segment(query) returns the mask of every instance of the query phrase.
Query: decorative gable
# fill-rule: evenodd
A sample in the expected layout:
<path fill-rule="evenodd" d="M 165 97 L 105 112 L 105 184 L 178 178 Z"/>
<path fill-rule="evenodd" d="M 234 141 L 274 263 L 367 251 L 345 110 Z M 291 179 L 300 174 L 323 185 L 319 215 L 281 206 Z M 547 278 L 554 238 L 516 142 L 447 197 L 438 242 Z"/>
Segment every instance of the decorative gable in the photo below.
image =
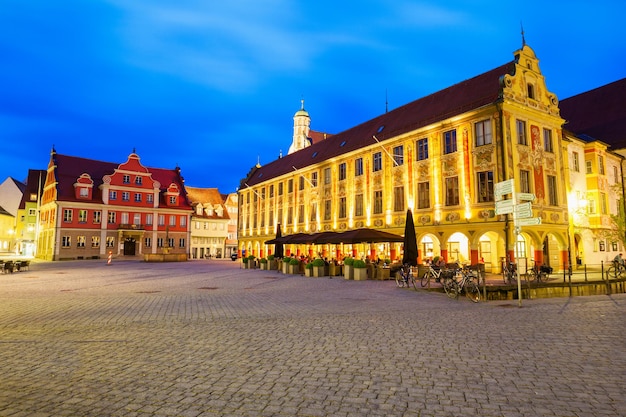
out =
<path fill-rule="evenodd" d="M 75 198 L 83 200 L 92 200 L 93 196 L 93 190 L 94 182 L 89 174 L 83 173 L 77 180 L 74 184 Z"/>
<path fill-rule="evenodd" d="M 166 206 L 177 206 L 179 205 L 180 193 L 179 187 L 175 183 L 171 183 L 168 187 L 166 192 L 165 193 L 165 200 Z"/>

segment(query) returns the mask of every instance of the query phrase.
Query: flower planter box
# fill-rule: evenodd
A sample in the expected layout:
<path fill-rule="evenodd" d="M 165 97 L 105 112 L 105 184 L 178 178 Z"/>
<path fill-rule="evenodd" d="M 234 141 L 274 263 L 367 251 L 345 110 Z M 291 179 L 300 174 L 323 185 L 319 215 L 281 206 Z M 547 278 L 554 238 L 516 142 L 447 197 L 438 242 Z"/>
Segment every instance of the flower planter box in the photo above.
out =
<path fill-rule="evenodd" d="M 353 266 L 349 265 L 345 265 L 343 266 L 344 274 L 344 278 L 348 280 L 350 279 L 354 279 L 354 270 Z"/>
<path fill-rule="evenodd" d="M 269 263 L 265 262 L 267 263 L 262 263 L 258 264 L 260 265 L 260 269 L 263 270 L 269 270 Z"/>
<path fill-rule="evenodd" d="M 312 277 L 313 275 L 313 269 L 311 268 L 305 268 L 305 277 Z"/>
<path fill-rule="evenodd" d="M 332 262 L 329 266 L 329 276 L 338 276 L 343 275 L 342 267 L 340 265 L 332 264 Z"/>
<path fill-rule="evenodd" d="M 278 262 L 275 260 L 272 260 L 268 261 L 268 266 L 269 270 L 277 270 L 278 268 Z"/>
<path fill-rule="evenodd" d="M 326 276 L 326 266 L 313 266 L 312 270 L 313 272 L 313 277 L 322 277 Z"/>
<path fill-rule="evenodd" d="M 298 275 L 300 273 L 299 269 L 299 265 L 293 265 L 289 264 L 288 267 L 287 273 L 290 274 Z"/>
<path fill-rule="evenodd" d="M 353 271 L 354 280 L 367 280 L 368 278 L 367 271 L 368 273 L 367 268 L 353 268 L 352 267 Z"/>

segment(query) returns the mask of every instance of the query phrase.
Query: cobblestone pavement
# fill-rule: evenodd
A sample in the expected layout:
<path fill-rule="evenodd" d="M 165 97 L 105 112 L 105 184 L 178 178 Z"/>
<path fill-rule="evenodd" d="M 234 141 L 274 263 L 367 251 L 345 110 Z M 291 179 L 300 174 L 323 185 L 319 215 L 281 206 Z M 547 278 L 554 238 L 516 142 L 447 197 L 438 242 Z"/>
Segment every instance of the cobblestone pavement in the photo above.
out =
<path fill-rule="evenodd" d="M 34 263 L 29 271 L 0 276 L 0 416 L 489 416 L 626 416 L 626 331 L 626 295 L 526 300 L 520 309 L 515 301 L 478 303 L 448 299 L 445 294 L 396 288 L 394 281 L 356 281 L 283 275 L 274 271 L 242 270 L 236 262 L 212 260 L 166 264 L 118 261 L 107 267 L 102 261 Z"/>

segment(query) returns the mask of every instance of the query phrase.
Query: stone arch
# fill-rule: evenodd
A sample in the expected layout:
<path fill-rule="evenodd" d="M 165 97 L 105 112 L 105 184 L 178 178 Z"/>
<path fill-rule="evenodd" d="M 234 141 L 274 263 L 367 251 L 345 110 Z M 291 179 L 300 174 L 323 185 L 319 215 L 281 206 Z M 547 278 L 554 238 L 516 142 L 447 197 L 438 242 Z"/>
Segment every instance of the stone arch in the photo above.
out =
<path fill-rule="evenodd" d="M 422 263 L 427 260 L 431 260 L 436 256 L 441 255 L 442 245 L 438 235 L 428 232 L 426 233 L 422 233 L 417 236 L 418 250 L 418 262 Z"/>

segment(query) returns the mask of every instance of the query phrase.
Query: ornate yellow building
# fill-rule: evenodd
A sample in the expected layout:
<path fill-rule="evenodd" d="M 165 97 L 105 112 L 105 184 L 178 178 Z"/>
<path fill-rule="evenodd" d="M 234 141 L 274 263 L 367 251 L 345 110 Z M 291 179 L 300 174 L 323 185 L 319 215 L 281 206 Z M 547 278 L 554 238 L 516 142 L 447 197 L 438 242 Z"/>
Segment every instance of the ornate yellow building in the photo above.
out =
<path fill-rule="evenodd" d="M 556 271 L 569 266 L 571 253 L 568 205 L 569 186 L 568 141 L 564 141 L 558 98 L 548 90 L 533 49 L 524 44 L 511 62 L 381 115 L 336 135 L 314 135 L 319 140 L 303 141 L 302 136 L 310 137 L 310 118 L 303 106 L 294 117 L 294 140 L 289 154 L 266 165 L 254 167 L 242 182 L 239 192 L 239 251 L 261 257 L 270 254 L 274 247 L 264 242 L 274 237 L 279 222 L 284 235 L 302 232 L 341 231 L 367 227 L 403 235 L 407 208 L 413 211 L 421 260 L 440 254 L 449 261 L 484 262 L 488 271 L 498 272 L 505 256 L 530 266 L 531 261 L 550 264 Z M 395 259 L 401 256 L 402 245 L 397 243 L 352 245 L 286 246 L 286 253 L 340 257 L 346 254 Z M 521 207 L 532 195 L 531 212 L 511 214 L 504 207 Z M 506 182 L 514 193 L 508 193 L 496 184 Z M 496 202 L 501 200 L 514 200 L 512 205 Z M 532 220 L 519 220 L 530 215 Z"/>

